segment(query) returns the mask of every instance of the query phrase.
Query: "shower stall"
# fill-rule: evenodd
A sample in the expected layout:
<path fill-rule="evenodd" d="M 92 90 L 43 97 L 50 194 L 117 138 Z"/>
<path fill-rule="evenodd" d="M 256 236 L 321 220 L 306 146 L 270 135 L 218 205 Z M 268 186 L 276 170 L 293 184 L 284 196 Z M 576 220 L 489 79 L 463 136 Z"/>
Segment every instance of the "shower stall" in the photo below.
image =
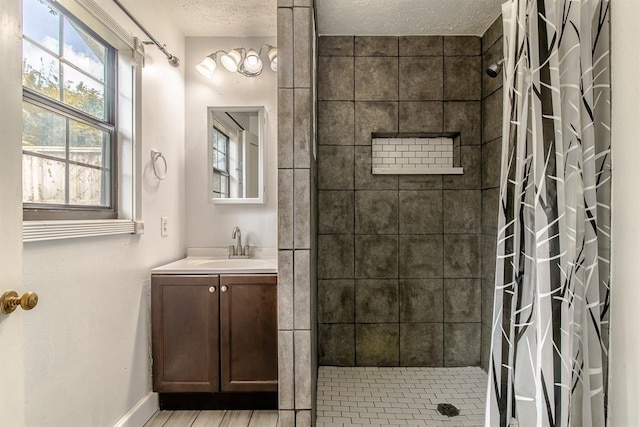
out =
<path fill-rule="evenodd" d="M 318 387 L 318 425 L 329 425 L 337 419 L 335 407 L 341 407 L 330 391 L 354 389 L 354 400 L 371 393 L 400 410 L 397 415 L 446 423 L 449 417 L 436 412 L 438 404 L 453 404 L 461 413 L 450 421 L 455 425 L 481 425 L 483 420 L 487 362 L 491 337 L 491 315 L 493 307 L 493 274 L 499 193 L 502 104 L 501 78 L 491 78 L 484 70 L 502 59 L 502 21 L 498 18 L 483 37 L 455 36 L 416 36 L 384 37 L 338 36 L 318 38 L 318 285 L 317 298 L 319 382 Z M 386 149 L 400 138 L 436 137 L 453 135 L 454 164 L 462 168 L 463 174 L 407 174 L 389 175 L 372 173 L 372 137 L 389 137 Z M 416 153 L 389 151 L 389 156 L 398 156 L 413 163 Z M 441 387 L 435 377 L 450 385 Z"/>
<path fill-rule="evenodd" d="M 279 76 L 279 220 L 281 285 L 280 294 L 280 418 L 287 425 L 451 425 L 484 425 L 487 404 L 493 408 L 486 421 L 493 425 L 509 425 L 515 416 L 507 402 L 524 396 L 502 393 L 509 382 L 508 368 L 496 361 L 512 362 L 508 355 L 509 333 L 500 331 L 502 316 L 515 316 L 500 298 L 494 319 L 494 299 L 503 296 L 507 282 L 505 263 L 495 260 L 512 255 L 496 243 L 505 241 L 504 211 L 513 211 L 513 201 L 500 189 L 512 181 L 507 180 L 503 143 L 515 144 L 503 121 L 505 98 L 514 94 L 512 85 L 503 89 L 507 69 L 513 77 L 514 64 L 506 57 L 502 15 L 480 36 L 316 36 L 312 4 L 307 7 L 279 7 L 279 46 L 291 36 L 291 70 L 283 69 Z M 445 138 L 451 142 L 452 169 L 463 173 L 410 173 L 407 169 L 427 162 L 425 158 L 450 156 L 444 152 L 418 153 L 427 138 Z M 392 174 L 379 173 L 385 162 L 406 170 Z M 502 268 L 496 282 L 496 264 Z M 298 36 L 309 37 L 307 46 Z M 381 139 L 387 147 L 375 147 Z M 522 281 L 516 271 L 514 283 Z M 600 19 L 609 20 L 605 10 Z"/>

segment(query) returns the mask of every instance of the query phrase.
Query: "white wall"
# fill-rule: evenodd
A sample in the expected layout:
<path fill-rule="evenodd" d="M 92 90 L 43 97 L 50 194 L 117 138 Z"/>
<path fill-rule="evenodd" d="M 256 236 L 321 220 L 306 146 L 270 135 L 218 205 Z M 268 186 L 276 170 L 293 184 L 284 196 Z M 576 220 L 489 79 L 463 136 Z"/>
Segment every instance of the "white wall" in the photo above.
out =
<path fill-rule="evenodd" d="M 112 426 L 150 393 L 149 272 L 151 268 L 179 258 L 185 253 L 184 172 L 184 67 L 171 68 L 162 53 L 152 46 L 147 46 L 147 59 L 143 73 L 142 138 L 144 173 L 142 204 L 146 233 L 140 237 L 129 235 L 24 244 L 24 273 L 25 289 L 37 291 L 41 297 L 38 307 L 25 316 L 25 354 L 26 424 L 41 426 Z M 141 2 L 127 1 L 127 5 L 152 33 L 184 62 L 184 38 L 172 25 L 169 17 L 159 16 L 155 7 L 146 7 Z M 166 180 L 159 182 L 151 175 L 149 165 L 151 148 L 161 150 L 167 158 L 169 168 Z M 116 11 L 112 2 L 100 2 L 104 8 L 109 8 L 121 25 L 133 29 L 128 20 Z M 160 216 L 169 216 L 169 237 L 160 237 Z"/>
<path fill-rule="evenodd" d="M 207 55 L 218 50 L 228 51 L 233 48 L 240 47 L 259 49 L 265 43 L 275 45 L 275 38 L 203 38 L 186 38 L 186 58 L 185 62 L 186 84 L 186 134 L 186 181 L 187 247 L 225 247 L 233 243 L 231 233 L 234 226 L 239 225 L 242 231 L 243 243 L 254 246 L 276 248 L 277 241 L 277 74 L 271 71 L 264 57 L 265 66 L 261 75 L 255 78 L 245 77 L 237 73 L 229 73 L 220 63 L 212 80 L 208 80 L 195 71 L 195 66 Z M 210 203 L 208 195 L 207 107 L 220 107 L 224 106 L 265 106 L 267 116 L 266 149 L 266 191 L 267 203 L 263 205 L 223 205 Z"/>
<path fill-rule="evenodd" d="M 640 181 L 640 169 L 638 165 L 640 158 L 640 80 L 637 75 L 640 68 L 640 26 L 637 21 L 640 16 L 640 2 L 636 0 L 613 0 L 611 5 L 612 39 L 612 151 L 613 173 L 612 236 L 612 289 L 611 318 L 609 426 L 637 426 L 640 422 L 640 337 L 640 256 L 639 246 L 640 238 L 640 194 L 637 186 Z"/>

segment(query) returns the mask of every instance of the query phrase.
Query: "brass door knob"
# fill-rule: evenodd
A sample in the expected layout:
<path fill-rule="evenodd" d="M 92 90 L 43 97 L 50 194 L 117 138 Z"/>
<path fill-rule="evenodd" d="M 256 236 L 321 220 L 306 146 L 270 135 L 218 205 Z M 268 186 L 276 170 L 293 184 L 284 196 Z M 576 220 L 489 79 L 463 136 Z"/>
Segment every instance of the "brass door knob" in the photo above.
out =
<path fill-rule="evenodd" d="M 22 309 L 27 310 L 31 310 L 37 305 L 38 301 L 38 295 L 34 292 L 25 292 L 22 297 L 18 297 L 18 293 L 13 290 L 9 290 L 4 293 L 0 298 L 0 310 L 3 314 L 7 314 L 12 313 L 16 309 L 18 305 L 22 307 Z"/>

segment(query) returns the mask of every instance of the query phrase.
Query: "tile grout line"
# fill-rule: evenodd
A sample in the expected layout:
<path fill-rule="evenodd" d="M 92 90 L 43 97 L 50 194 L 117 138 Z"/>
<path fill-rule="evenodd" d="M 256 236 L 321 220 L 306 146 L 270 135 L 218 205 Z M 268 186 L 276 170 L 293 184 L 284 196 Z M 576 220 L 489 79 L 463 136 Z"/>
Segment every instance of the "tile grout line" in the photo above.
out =
<path fill-rule="evenodd" d="M 355 149 L 356 145 L 356 63 L 356 35 L 352 39 L 353 44 L 352 48 L 353 68 L 353 91 L 352 96 L 354 108 L 353 135 L 353 191 L 352 197 L 353 201 L 353 222 L 352 226 L 353 264 L 352 268 L 353 274 L 353 360 L 353 365 L 357 367 L 357 284 L 355 264 L 356 264 L 356 201 L 356 170 L 357 166 Z"/>
<path fill-rule="evenodd" d="M 400 240 L 400 187 L 399 185 L 400 177 L 397 177 L 397 214 L 396 233 L 397 250 L 396 254 L 397 268 L 396 295 L 397 311 L 398 355 L 397 361 L 398 366 L 402 366 L 402 348 L 401 344 L 402 340 L 402 333 L 400 319 L 401 315 L 400 304 Z M 401 79 L 400 72 L 400 37 L 396 37 L 396 42 L 397 54 L 396 58 L 397 76 L 397 132 L 400 132 L 400 83 Z"/>
<path fill-rule="evenodd" d="M 445 331 L 446 325 L 446 306 L 445 302 L 446 298 L 445 279 L 445 243 L 444 239 L 445 233 L 445 196 L 444 176 L 442 179 L 441 201 L 442 211 L 442 287 L 442 361 L 442 366 L 446 366 L 446 355 L 445 348 L 446 344 L 445 339 L 447 335 Z M 445 50 L 444 48 L 445 40 L 443 36 L 442 65 L 443 63 L 442 84 L 443 91 L 442 114 L 442 129 L 444 129 L 445 117 L 445 103 L 446 81 L 445 74 L 446 70 L 445 63 Z"/>
<path fill-rule="evenodd" d="M 484 201 L 484 186 L 482 180 L 484 162 L 483 159 L 483 150 L 484 116 L 484 105 L 485 99 L 484 94 L 485 84 L 485 80 L 483 75 L 485 59 L 484 44 L 481 37 L 480 50 L 481 55 L 480 58 L 480 113 L 480 182 L 479 186 L 480 190 L 480 232 L 479 237 L 480 257 L 479 261 L 480 265 L 480 356 L 480 364 L 482 367 L 483 355 L 483 341 L 484 329 L 482 323 L 484 316 L 483 289 L 482 268 L 485 255 L 482 249 L 483 241 L 482 235 L 484 218 L 484 211 L 483 207 Z"/>

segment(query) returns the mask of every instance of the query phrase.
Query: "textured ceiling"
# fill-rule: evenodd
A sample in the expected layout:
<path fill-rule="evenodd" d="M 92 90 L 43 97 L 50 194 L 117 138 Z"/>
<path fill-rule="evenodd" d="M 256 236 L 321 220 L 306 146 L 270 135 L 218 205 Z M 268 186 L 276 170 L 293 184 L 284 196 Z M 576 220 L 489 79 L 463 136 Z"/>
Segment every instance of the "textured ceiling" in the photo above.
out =
<path fill-rule="evenodd" d="M 500 13 L 501 0 L 316 0 L 318 31 L 319 35 L 482 35 Z M 187 37 L 276 37 L 276 16 L 277 0 L 152 0 L 153 7 L 163 11 L 174 21 Z"/>
<path fill-rule="evenodd" d="M 276 0 L 153 0 L 153 8 L 160 10 L 172 19 L 187 37 L 276 37 L 277 20 L 276 16 L 277 6 Z"/>
<path fill-rule="evenodd" d="M 490 25 L 500 14 L 502 0 L 316 0 L 318 20 L 318 34 L 324 35 L 482 35 Z"/>

